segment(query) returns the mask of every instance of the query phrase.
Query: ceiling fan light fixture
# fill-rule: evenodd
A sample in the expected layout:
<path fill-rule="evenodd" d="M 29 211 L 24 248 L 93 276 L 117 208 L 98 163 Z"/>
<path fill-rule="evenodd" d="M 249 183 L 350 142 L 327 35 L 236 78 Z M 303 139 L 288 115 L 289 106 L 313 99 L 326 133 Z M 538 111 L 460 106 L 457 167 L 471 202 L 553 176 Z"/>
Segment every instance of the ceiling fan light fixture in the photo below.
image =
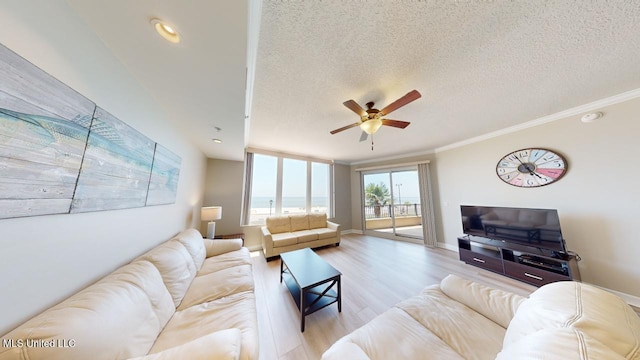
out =
<path fill-rule="evenodd" d="M 359 125 L 362 130 L 366 133 L 370 135 L 376 133 L 378 130 L 382 125 L 382 121 L 378 118 L 374 118 L 363 122 Z"/>
<path fill-rule="evenodd" d="M 154 27 L 157 33 L 161 36 L 166 40 L 172 43 L 178 43 L 181 41 L 181 37 L 174 27 L 163 21 L 154 17 L 150 22 Z"/>

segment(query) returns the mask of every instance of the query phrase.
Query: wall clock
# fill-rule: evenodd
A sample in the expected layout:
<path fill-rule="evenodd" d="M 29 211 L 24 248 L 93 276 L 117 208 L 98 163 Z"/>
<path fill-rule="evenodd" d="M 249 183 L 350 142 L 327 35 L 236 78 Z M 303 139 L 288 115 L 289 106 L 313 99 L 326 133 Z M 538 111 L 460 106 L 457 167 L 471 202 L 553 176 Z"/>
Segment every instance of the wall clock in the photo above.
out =
<path fill-rule="evenodd" d="M 499 178 L 506 183 L 518 187 L 537 187 L 550 184 L 558 180 L 566 173 L 567 167 L 567 162 L 563 156 L 551 150 L 539 148 L 529 148 L 515 151 L 504 156 L 498 163 L 496 167 L 496 171 Z"/>

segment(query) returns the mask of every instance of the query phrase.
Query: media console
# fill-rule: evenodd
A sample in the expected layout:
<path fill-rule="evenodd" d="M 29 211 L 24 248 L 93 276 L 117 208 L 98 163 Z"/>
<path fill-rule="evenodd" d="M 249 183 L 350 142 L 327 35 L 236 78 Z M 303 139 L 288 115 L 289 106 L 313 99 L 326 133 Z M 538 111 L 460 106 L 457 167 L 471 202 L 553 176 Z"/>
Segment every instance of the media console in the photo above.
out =
<path fill-rule="evenodd" d="M 458 238 L 458 243 L 460 260 L 466 263 L 510 277 L 517 279 L 536 286 L 540 286 L 557 281 L 580 281 L 580 276 L 576 256 L 571 254 L 561 257 L 535 247 L 517 244 L 475 236 L 468 235 Z"/>

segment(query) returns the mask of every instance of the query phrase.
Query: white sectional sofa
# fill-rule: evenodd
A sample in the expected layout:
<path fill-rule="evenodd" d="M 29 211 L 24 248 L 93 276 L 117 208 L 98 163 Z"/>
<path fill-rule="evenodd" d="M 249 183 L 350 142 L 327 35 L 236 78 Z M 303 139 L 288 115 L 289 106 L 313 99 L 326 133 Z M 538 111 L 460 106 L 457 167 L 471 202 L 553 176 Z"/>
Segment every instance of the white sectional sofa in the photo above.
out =
<path fill-rule="evenodd" d="M 266 226 L 261 227 L 262 243 L 263 251 L 266 259 L 269 260 L 282 253 L 305 248 L 312 248 L 334 244 L 339 245 L 340 241 L 340 225 L 327 220 L 327 216 L 324 212 L 317 214 L 306 214 L 283 216 L 270 217 L 266 219 Z"/>
<path fill-rule="evenodd" d="M 619 297 L 590 285 L 568 281 L 552 283 L 539 288 L 527 298 L 472 282 L 450 274 L 440 284 L 425 288 L 420 295 L 407 299 L 375 318 L 367 324 L 339 340 L 323 354 L 322 360 L 399 359 L 496 359 L 500 360 L 525 359 L 640 359 L 640 319 L 630 307 Z"/>
<path fill-rule="evenodd" d="M 188 229 L 169 241 L 158 246 L 59 304 L 43 312 L 2 337 L 2 344 L 7 345 L 0 348 L 0 360 L 19 359 L 80 359 L 84 360 L 117 359 L 258 359 L 258 330 L 252 268 L 248 250 L 242 246 L 241 240 L 205 240 L 196 229 Z"/>

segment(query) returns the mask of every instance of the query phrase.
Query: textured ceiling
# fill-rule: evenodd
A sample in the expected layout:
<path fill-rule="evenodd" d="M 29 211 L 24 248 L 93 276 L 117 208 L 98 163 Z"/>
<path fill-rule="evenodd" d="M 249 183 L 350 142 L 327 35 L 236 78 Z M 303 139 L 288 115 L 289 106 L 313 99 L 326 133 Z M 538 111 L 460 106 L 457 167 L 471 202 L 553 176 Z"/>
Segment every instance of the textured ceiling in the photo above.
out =
<path fill-rule="evenodd" d="M 640 2 L 636 0 L 552 1 L 347 1 L 343 0 L 303 1 L 118 0 L 102 1 L 66 0 L 100 38 L 208 157 L 241 160 L 245 146 L 324 158 L 348 163 L 424 152 L 529 121 L 640 87 Z M 388 118 L 412 122 L 406 130 L 384 127 L 374 136 L 375 150 L 369 142 L 358 142 L 361 132 L 357 127 L 332 136 L 328 131 L 356 122 L 359 118 L 341 104 L 350 98 L 362 105 L 373 100 L 380 109 L 414 88 L 424 97 L 392 113 Z M 170 21 L 183 34 L 184 42 L 177 46 L 166 43 L 154 33 L 148 19 L 155 16 Z M 259 24 L 259 37 L 256 46 L 248 28 Z M 261 16 L 250 17 L 250 9 L 261 9 Z M 245 128 L 245 106 L 249 107 L 249 126 Z M 212 144 L 211 138 L 223 138 L 223 145 Z M 255 72 L 251 59 L 256 54 Z M 249 97 L 244 96 L 247 82 Z"/>
<path fill-rule="evenodd" d="M 264 1 L 262 14 L 248 144 L 253 147 L 303 154 L 349 162 L 423 152 L 528 121 L 640 87 L 640 1 L 560 1 Z M 384 127 L 374 136 L 375 147 L 372 152 L 370 142 L 358 142 L 361 130 L 354 128 L 332 136 L 328 131 L 356 122 L 359 117 L 341 104 L 351 98 L 362 105 L 373 100 L 379 109 L 413 89 L 421 91 L 422 98 L 392 113 L 388 118 L 412 122 L 406 130 Z"/>

